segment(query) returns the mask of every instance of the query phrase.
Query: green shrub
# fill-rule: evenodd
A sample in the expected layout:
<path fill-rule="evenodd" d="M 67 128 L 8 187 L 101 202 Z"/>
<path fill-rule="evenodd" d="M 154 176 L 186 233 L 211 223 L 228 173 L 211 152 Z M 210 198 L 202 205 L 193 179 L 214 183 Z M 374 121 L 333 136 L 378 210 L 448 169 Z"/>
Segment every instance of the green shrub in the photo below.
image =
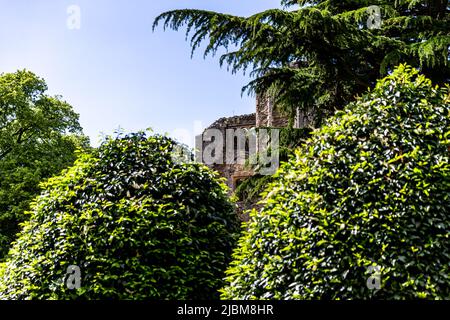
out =
<path fill-rule="evenodd" d="M 275 129 L 280 130 L 279 145 L 279 156 L 280 162 L 287 162 L 294 154 L 296 149 L 300 147 L 311 135 L 312 129 L 308 128 L 304 128 L 300 129 L 287 127 L 288 128 L 264 128 L 262 129 L 270 130 Z M 236 188 L 235 193 L 237 199 L 247 205 L 253 206 L 254 205 L 261 200 L 260 195 L 267 187 L 269 183 L 273 181 L 273 176 L 267 176 L 255 175 L 246 179 Z"/>
<path fill-rule="evenodd" d="M 171 152 L 177 144 L 168 138 L 160 136 L 147 137 L 143 132 L 107 140 L 94 154 L 81 156 L 74 166 L 58 177 L 53 178 L 44 185 L 44 193 L 36 199 L 32 207 L 30 220 L 24 223 L 22 232 L 11 250 L 0 286 L 0 298 L 11 299 L 203 299 L 218 298 L 218 290 L 223 284 L 224 271 L 230 259 L 238 227 L 233 207 L 226 198 L 226 188 L 208 168 L 199 164 L 180 164 L 172 159 Z M 71 265 L 78 266 L 81 272 L 81 288 L 71 291 L 66 283 L 75 283 L 66 270 Z"/>
<path fill-rule="evenodd" d="M 450 87 L 441 88 L 435 87 L 415 70 L 402 65 L 389 76 L 379 82 L 374 90 L 331 118 L 324 127 L 314 132 L 313 137 L 296 153 L 296 157 L 282 166 L 266 192 L 262 212 L 251 212 L 251 220 L 233 256 L 234 260 L 227 272 L 227 285 L 222 291 L 222 298 L 227 299 L 435 299 L 450 298 L 449 264 L 450 260 L 450 163 Z"/>

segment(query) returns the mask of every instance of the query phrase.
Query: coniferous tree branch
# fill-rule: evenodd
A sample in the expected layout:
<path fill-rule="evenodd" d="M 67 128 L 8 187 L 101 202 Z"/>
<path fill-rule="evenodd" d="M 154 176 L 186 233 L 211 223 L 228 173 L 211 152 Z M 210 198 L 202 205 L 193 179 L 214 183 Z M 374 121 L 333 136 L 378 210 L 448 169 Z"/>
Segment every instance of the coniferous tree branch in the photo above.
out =
<path fill-rule="evenodd" d="M 160 24 L 174 30 L 186 29 L 186 37 L 190 39 L 193 54 L 202 42 L 206 42 L 205 55 L 215 55 L 219 49 L 225 49 L 219 60 L 221 65 L 226 65 L 231 72 L 251 70 L 251 75 L 257 77 L 243 88 L 245 92 L 260 94 L 269 89 L 276 93 L 276 105 L 290 112 L 295 112 L 296 108 L 315 109 L 317 114 L 327 114 L 342 107 L 375 83 L 378 78 L 386 74 L 401 62 L 406 62 L 418 68 L 438 84 L 450 81 L 449 49 L 450 45 L 450 21 L 448 0 L 340 0 L 299 1 L 282 0 L 281 4 L 287 9 L 272 9 L 247 17 L 242 17 L 202 10 L 176 10 L 163 13 L 154 20 L 154 29 Z M 366 26 L 370 17 L 367 9 L 372 6 L 379 6 L 382 22 L 379 29 L 370 29 Z"/>

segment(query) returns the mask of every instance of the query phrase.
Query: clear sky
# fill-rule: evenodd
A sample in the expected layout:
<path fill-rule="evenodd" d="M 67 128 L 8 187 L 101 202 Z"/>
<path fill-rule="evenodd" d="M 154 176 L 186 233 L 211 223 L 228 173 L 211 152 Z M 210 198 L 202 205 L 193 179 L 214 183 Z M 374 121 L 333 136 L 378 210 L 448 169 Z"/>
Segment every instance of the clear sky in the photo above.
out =
<path fill-rule="evenodd" d="M 255 106 L 254 97 L 241 96 L 241 87 L 249 81 L 243 74 L 233 75 L 224 68 L 220 68 L 217 57 L 208 57 L 205 61 L 200 50 L 191 60 L 189 43 L 185 41 L 184 32 L 164 31 L 160 27 L 154 34 L 151 29 L 154 18 L 164 11 L 181 8 L 194 8 L 212 10 L 246 16 L 267 9 L 280 6 L 280 0 L 52 0 L 0 0 L 0 72 L 13 72 L 19 69 L 29 69 L 46 80 L 51 94 L 60 94 L 80 115 L 80 120 L 86 134 L 90 136 L 93 145 L 97 145 L 101 133 L 109 134 L 120 127 L 128 131 L 134 131 L 150 127 L 161 133 L 168 133 L 181 139 L 180 135 L 194 134 L 200 125 L 204 128 L 220 117 L 254 112 Z M 81 10 L 80 29 L 69 29 L 66 24 L 69 17 L 67 10 L 70 5 L 77 5 Z"/>

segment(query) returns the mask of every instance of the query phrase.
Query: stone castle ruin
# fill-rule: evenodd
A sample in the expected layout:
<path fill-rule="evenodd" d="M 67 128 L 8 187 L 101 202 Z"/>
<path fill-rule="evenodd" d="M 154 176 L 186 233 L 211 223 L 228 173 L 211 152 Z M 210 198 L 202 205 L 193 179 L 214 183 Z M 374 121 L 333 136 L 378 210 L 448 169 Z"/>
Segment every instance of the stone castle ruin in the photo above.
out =
<path fill-rule="evenodd" d="M 219 119 L 209 126 L 201 136 L 196 138 L 200 140 L 201 152 L 205 151 L 209 144 L 213 143 L 206 133 L 212 129 L 217 132 L 220 131 L 222 137 L 226 140 L 227 132 L 231 129 L 238 131 L 242 129 L 247 131 L 256 128 L 283 128 L 289 126 L 289 119 L 275 108 L 272 97 L 266 95 L 256 97 L 256 112 L 252 114 L 223 118 Z M 238 161 L 234 161 L 234 163 L 230 163 L 226 161 L 226 149 L 217 156 L 222 160 L 212 164 L 206 164 L 213 169 L 218 172 L 226 179 L 226 183 L 230 189 L 230 192 L 234 192 L 241 182 L 255 174 L 254 170 L 249 166 Z M 309 126 L 312 122 L 312 118 L 298 110 L 294 125 L 295 128 L 303 128 Z M 245 150 L 247 160 L 250 152 L 251 155 L 249 141 L 246 141 Z M 231 145 L 237 146 L 238 142 L 234 140 Z M 222 141 L 224 146 L 228 145 L 227 141 Z"/>

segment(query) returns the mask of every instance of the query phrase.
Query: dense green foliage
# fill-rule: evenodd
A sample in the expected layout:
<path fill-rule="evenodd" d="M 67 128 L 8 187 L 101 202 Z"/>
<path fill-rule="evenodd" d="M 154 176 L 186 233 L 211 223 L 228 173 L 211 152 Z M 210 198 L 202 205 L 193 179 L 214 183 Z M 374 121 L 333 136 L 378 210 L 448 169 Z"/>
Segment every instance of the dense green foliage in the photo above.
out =
<path fill-rule="evenodd" d="M 290 157 L 294 155 L 296 149 L 303 145 L 307 139 L 311 136 L 312 129 L 308 128 L 299 129 L 287 127 L 288 128 L 276 128 L 280 130 L 279 145 L 279 156 L 280 162 L 284 162 L 288 161 Z M 273 176 L 269 175 L 255 175 L 246 179 L 236 188 L 235 193 L 238 200 L 249 206 L 255 205 L 260 199 L 260 195 L 267 187 L 269 183 L 273 181 Z"/>
<path fill-rule="evenodd" d="M 60 176 L 51 179 L 44 184 L 45 190 L 32 206 L 31 217 L 24 225 L 22 232 L 11 251 L 0 284 L 0 299 L 205 299 L 218 298 L 218 289 L 223 285 L 224 271 L 230 259 L 238 228 L 237 219 L 232 206 L 227 199 L 225 185 L 217 181 L 217 176 L 201 164 L 180 164 L 173 160 L 172 151 L 176 145 L 171 139 L 160 136 L 147 137 L 144 132 L 106 140 L 93 155 L 82 155 L 75 165 Z M 69 290 L 64 283 L 67 269 L 71 264 L 81 268 L 81 289 Z"/>
<path fill-rule="evenodd" d="M 261 198 L 260 197 L 264 190 L 266 190 L 269 184 L 274 181 L 274 177 L 270 175 L 255 175 L 245 179 L 236 187 L 235 193 L 236 199 L 243 203 L 247 207 L 257 204 Z"/>
<path fill-rule="evenodd" d="M 19 72 L 0 75 L 0 261 L 4 257 L 15 235 L 19 230 L 18 226 L 25 218 L 23 212 L 29 208 L 29 203 L 39 192 L 39 183 L 58 173 L 63 169 L 73 164 L 76 158 L 76 150 L 80 148 L 88 148 L 88 139 L 82 135 L 82 131 L 78 121 L 78 116 L 73 110 L 71 106 L 57 97 L 46 96 L 47 87 L 44 80 L 27 71 L 17 71 Z"/>
<path fill-rule="evenodd" d="M 416 70 L 402 65 L 389 76 L 378 82 L 376 88 L 328 120 L 324 127 L 315 131 L 312 138 L 296 153 L 296 157 L 282 166 L 275 179 L 266 191 L 262 212 L 251 212 L 251 219 L 234 255 L 222 297 L 228 299 L 411 299 L 418 298 L 437 299 L 450 298 L 450 99 L 450 88 L 433 86 L 430 80 L 418 74 Z M 372 290 L 366 283 L 380 277 L 381 290 Z M 368 272 L 370 266 L 379 268 L 379 274 Z"/>
<path fill-rule="evenodd" d="M 280 157 L 280 161 L 284 162 L 288 161 L 291 156 L 293 155 L 295 150 L 304 144 L 307 139 L 311 136 L 312 130 L 311 128 L 301 128 L 301 129 L 286 127 L 288 128 L 279 128 L 280 132 L 279 145 L 280 153 L 279 151 Z"/>
<path fill-rule="evenodd" d="M 341 0 L 337 1 L 323 0 L 282 0 L 287 9 L 271 9 L 246 18 L 202 10 L 176 10 L 164 13 L 155 20 L 154 28 L 162 22 L 164 26 L 177 30 L 186 26 L 188 35 L 192 33 L 191 46 L 195 51 L 205 39 L 207 43 L 205 54 L 215 54 L 220 48 L 231 49 L 220 58 L 221 64 L 226 63 L 232 71 L 251 69 L 254 79 L 245 89 L 259 93 L 272 92 L 278 105 L 294 116 L 296 108 L 300 107 L 320 117 L 343 107 L 353 100 L 354 96 L 363 93 L 384 75 L 400 62 L 407 62 L 414 67 L 418 67 L 436 83 L 447 83 L 450 78 L 449 48 L 450 44 L 450 14 L 447 0 Z M 369 7 L 379 5 L 382 22 L 380 28 L 371 28 L 376 17 Z"/>

